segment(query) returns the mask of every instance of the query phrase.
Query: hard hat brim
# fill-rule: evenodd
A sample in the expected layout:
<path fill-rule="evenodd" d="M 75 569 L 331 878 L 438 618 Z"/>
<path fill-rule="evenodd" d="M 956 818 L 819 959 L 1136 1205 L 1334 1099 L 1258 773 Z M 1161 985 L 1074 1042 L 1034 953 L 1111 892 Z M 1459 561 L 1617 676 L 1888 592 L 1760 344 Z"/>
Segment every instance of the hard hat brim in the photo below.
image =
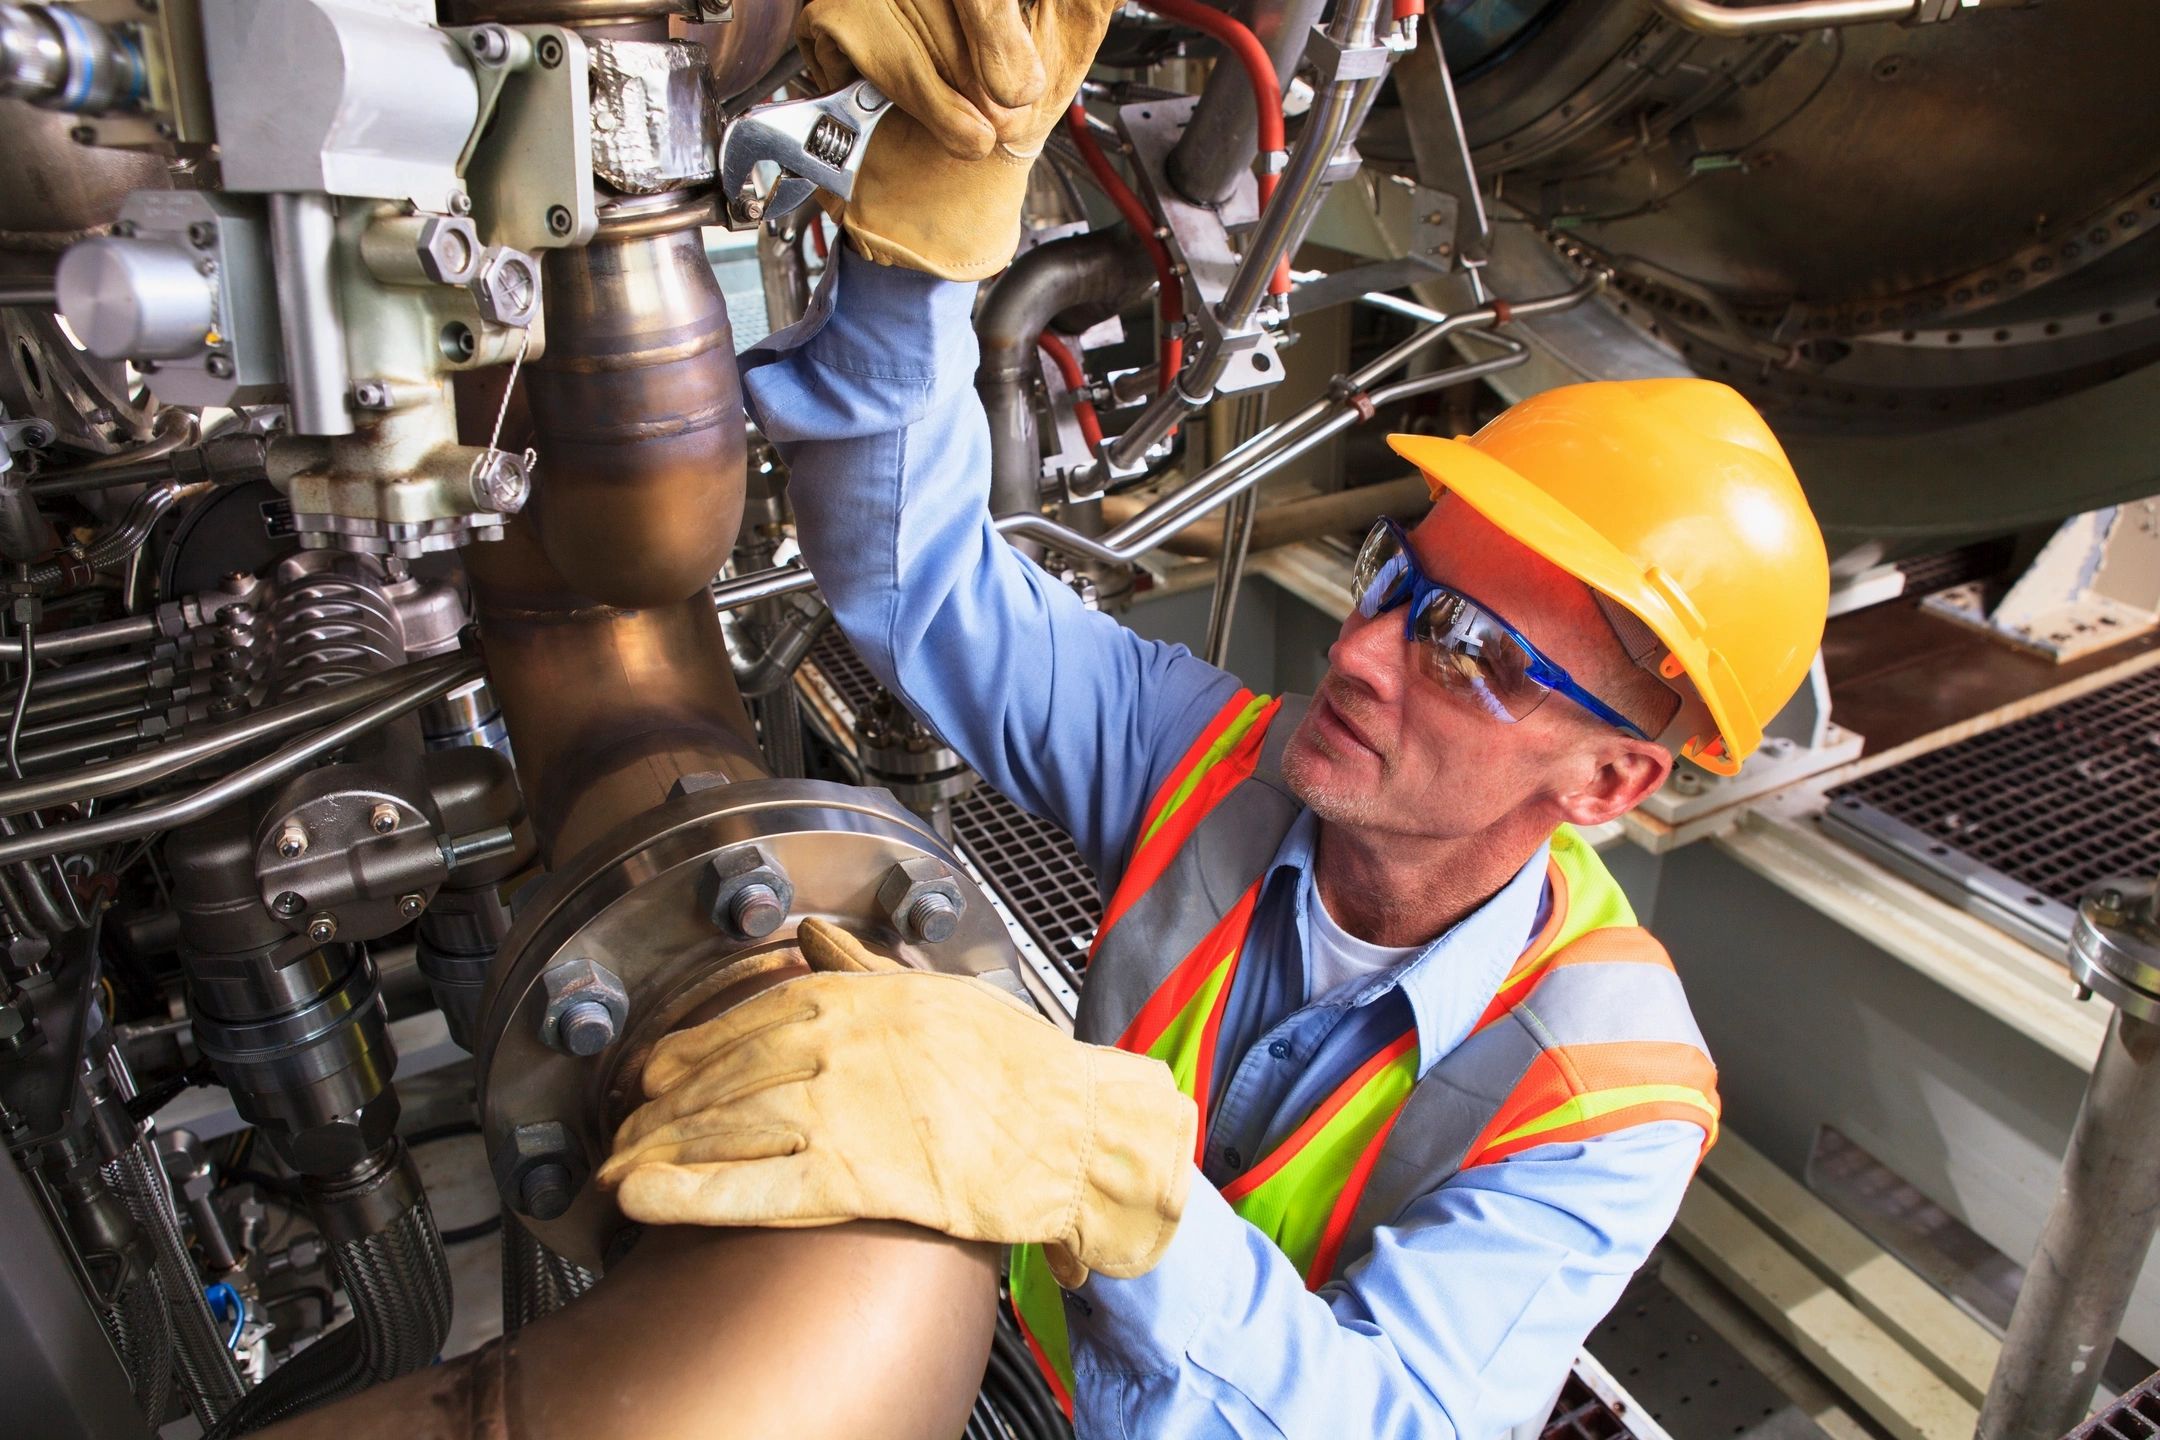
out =
<path fill-rule="evenodd" d="M 1464 441 L 1436 436 L 1400 434 L 1387 436 L 1391 449 L 1424 473 L 1435 498 L 1451 492 L 1514 540 L 1638 616 L 1669 650 L 1695 688 L 1731 755 L 1748 755 L 1761 738 L 1759 726 L 1735 694 L 1696 627 L 1651 582 L 1643 567 L 1580 517 L 1510 467 Z M 1716 771 L 1737 768 L 1690 752 L 1690 757 Z"/>

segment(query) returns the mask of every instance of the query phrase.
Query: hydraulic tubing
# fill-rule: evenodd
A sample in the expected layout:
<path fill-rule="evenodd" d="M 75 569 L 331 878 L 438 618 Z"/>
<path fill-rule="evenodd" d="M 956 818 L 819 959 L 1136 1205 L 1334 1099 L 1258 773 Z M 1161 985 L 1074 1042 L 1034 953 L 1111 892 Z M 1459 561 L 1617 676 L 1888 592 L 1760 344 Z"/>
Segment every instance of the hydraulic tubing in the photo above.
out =
<path fill-rule="evenodd" d="M 136 807 L 97 819 L 56 826 L 0 841 L 0 863 L 55 854 L 137 837 L 206 817 L 231 802 L 308 767 L 320 755 L 395 720 L 483 673 L 477 661 L 465 660 L 423 682 L 417 682 L 324 729 L 287 744 L 275 752 L 185 796 Z"/>
<path fill-rule="evenodd" d="M 2026 1272 L 1976 1430 L 1979 1440 L 2052 1440 L 2075 1429 L 2085 1417 L 2160 1217 L 2160 1026 L 2119 1010 L 2109 1023 L 2064 1159 L 2058 1192 Z"/>
<path fill-rule="evenodd" d="M 1365 412 L 1356 401 L 1375 406 L 1461 383 L 1523 363 L 1528 353 L 1519 343 L 1483 328 L 1501 319 L 1495 305 L 1447 316 L 1389 295 L 1367 295 L 1366 302 L 1429 323 L 1427 327 L 1336 384 L 1331 394 L 1257 436 L 1104 536 L 1086 536 L 1039 514 L 1006 516 L 995 523 L 1002 534 L 1022 534 L 1081 557 L 1121 566 L 1164 543 L 1170 536 L 1294 458 L 1362 420 Z M 1375 382 L 1457 331 L 1502 347 L 1504 354 L 1372 389 Z M 714 603 L 722 610 L 816 587 L 814 576 L 797 562 L 712 586 Z M 1532 318 L 1573 308 L 1597 292 L 1606 281 L 1601 272 L 1567 292 L 1504 307 L 1509 319 Z"/>
<path fill-rule="evenodd" d="M 1051 241 L 1022 255 L 992 289 L 976 323 L 981 356 L 976 382 L 990 424 L 992 467 L 990 506 L 993 516 L 1037 510 L 1040 506 L 1040 454 L 1027 381 L 1036 371 L 1037 341 L 1056 315 L 1076 305 L 1102 305 L 1121 310 L 1142 297 L 1155 277 L 1147 252 L 1123 229 L 1111 228 Z"/>
<path fill-rule="evenodd" d="M 1327 171 L 1338 151 L 1363 119 L 1386 76 L 1384 71 L 1377 75 L 1336 81 L 1321 89 L 1280 185 L 1261 215 L 1214 316 L 1222 332 L 1230 336 L 1248 330 L 1278 268 L 1300 242 L 1327 190 Z M 1136 469 L 1146 452 L 1191 412 L 1208 401 L 1230 358 L 1231 351 L 1220 341 L 1209 346 L 1183 376 L 1165 385 L 1156 400 L 1110 447 L 1109 457 L 1114 474 Z M 1344 0 L 1329 34 L 1346 49 L 1374 45 L 1381 0 Z"/>
<path fill-rule="evenodd" d="M 1865 23 L 1899 21 L 1910 17 L 1918 8 L 1918 0 L 1789 0 L 1785 3 L 1733 6 L 1714 0 L 1649 0 L 1661 15 L 1688 29 L 1720 37 L 1748 37 Z"/>
<path fill-rule="evenodd" d="M 1228 197 L 1238 178 L 1251 166 L 1258 146 L 1256 98 L 1251 82 L 1234 56 L 1226 55 L 1217 60 L 1184 133 L 1167 158 L 1166 173 L 1173 187 L 1196 204 L 1219 205 Z M 1272 63 L 1278 90 L 1287 85 L 1302 60 L 1308 36 L 1325 9 L 1326 0 L 1251 0 L 1243 6 L 1223 6 L 1253 32 Z"/>
<path fill-rule="evenodd" d="M 164 1174 L 147 1138 L 140 1137 L 107 1166 L 108 1182 L 149 1239 L 173 1332 L 176 1362 L 184 1387 L 206 1430 L 240 1400 L 244 1386 L 205 1301 L 201 1281 L 183 1243 Z"/>
<path fill-rule="evenodd" d="M 134 644 L 155 637 L 158 632 L 158 622 L 154 614 L 144 614 L 37 636 L 34 645 L 36 657 L 41 661 Z M 19 637 L 0 638 L 0 661 L 14 662 L 22 659 L 22 645 Z"/>

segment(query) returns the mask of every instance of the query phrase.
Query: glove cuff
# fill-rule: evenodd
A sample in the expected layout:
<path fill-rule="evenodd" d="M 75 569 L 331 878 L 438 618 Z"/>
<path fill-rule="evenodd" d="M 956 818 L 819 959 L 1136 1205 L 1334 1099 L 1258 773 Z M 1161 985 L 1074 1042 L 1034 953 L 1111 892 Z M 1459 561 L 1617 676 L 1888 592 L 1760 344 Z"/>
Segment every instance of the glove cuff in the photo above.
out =
<path fill-rule="evenodd" d="M 1158 1060 L 1106 1047 L 1090 1047 L 1092 1120 L 1079 1177 L 1079 1197 L 1070 1238 L 1045 1248 L 1053 1275 L 1067 1289 L 1084 1282 L 1091 1270 L 1122 1280 L 1145 1273 L 1161 1260 L 1183 1215 L 1192 1174 L 1198 1116 L 1194 1103 L 1178 1089 L 1169 1069 Z"/>

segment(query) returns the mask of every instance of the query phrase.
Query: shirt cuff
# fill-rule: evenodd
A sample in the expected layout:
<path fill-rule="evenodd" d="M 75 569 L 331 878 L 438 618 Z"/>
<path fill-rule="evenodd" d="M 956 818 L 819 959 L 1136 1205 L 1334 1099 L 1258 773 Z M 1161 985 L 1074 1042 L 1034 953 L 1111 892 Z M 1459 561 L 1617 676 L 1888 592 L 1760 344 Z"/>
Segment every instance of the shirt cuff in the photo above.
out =
<path fill-rule="evenodd" d="M 1125 1280 L 1096 1275 L 1064 1297 L 1075 1374 L 1157 1374 L 1179 1367 L 1201 1324 L 1222 1313 L 1223 1295 L 1257 1290 L 1251 1241 L 1260 1238 L 1202 1175 L 1192 1177 L 1185 1213 L 1160 1262 L 1145 1274 Z"/>
<path fill-rule="evenodd" d="M 919 271 L 867 261 L 844 244 L 834 247 L 832 259 L 801 321 L 767 336 L 741 356 L 747 370 L 799 351 L 815 362 L 857 375 L 900 380 L 928 380 L 959 363 L 962 375 L 971 381 L 975 365 L 972 317 L 978 286 L 953 282 Z M 845 292 L 845 308 L 837 303 Z"/>

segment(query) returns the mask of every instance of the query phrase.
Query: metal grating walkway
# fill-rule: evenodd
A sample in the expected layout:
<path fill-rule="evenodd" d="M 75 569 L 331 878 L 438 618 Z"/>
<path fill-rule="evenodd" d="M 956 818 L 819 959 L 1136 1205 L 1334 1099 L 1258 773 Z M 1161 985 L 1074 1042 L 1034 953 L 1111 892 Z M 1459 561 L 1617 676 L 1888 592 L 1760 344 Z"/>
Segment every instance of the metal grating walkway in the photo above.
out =
<path fill-rule="evenodd" d="M 963 853 L 1001 898 L 1044 956 L 1075 988 L 1103 911 L 1098 879 L 1062 828 L 1027 812 L 984 783 L 953 804 L 954 837 Z M 839 723 L 847 728 L 880 686 L 837 628 L 828 628 L 813 647 L 805 667 L 810 684 L 823 684 L 845 712 Z M 852 744 L 852 734 L 834 738 L 844 746 Z"/>
<path fill-rule="evenodd" d="M 2155 1374 L 2129 1391 L 2072 1432 L 2068 1440 L 2156 1440 L 2160 1435 L 2160 1374 Z"/>
<path fill-rule="evenodd" d="M 2150 874 L 2160 867 L 2160 679 L 2160 669 L 2149 669 L 2062 705 L 1868 775 L 1831 791 L 1824 824 L 1830 833 L 1884 859 L 1926 886 L 2053 953 L 2066 947 L 2077 900 L 2088 886 L 2110 876 Z"/>

